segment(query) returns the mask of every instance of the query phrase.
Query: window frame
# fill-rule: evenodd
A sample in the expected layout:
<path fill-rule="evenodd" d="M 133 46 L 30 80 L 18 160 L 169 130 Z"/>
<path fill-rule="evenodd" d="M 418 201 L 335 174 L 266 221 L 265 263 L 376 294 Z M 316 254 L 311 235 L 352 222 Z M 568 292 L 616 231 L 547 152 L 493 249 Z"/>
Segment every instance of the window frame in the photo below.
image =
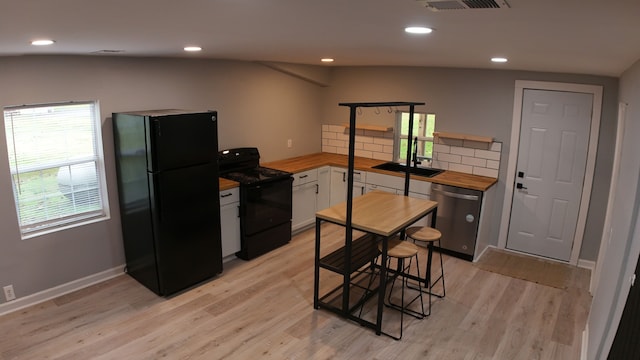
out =
<path fill-rule="evenodd" d="M 433 146 L 434 140 L 433 136 L 428 136 L 424 135 L 426 131 L 429 116 L 433 116 L 434 126 L 434 132 L 435 130 L 435 113 L 418 112 L 414 112 L 414 125 L 417 120 L 420 135 L 412 134 L 414 138 L 418 136 L 417 146 L 418 160 L 421 161 L 427 160 L 429 164 L 432 162 L 433 152 Z M 401 144 L 403 140 L 408 140 L 408 134 L 402 134 L 402 126 L 403 114 L 409 115 L 409 111 L 397 111 L 396 115 L 394 137 L 394 161 L 402 163 L 406 163 L 406 150 L 401 154 Z M 419 154 L 424 154 L 426 143 L 432 143 L 432 157 Z M 412 159 L 410 159 L 410 163 L 412 163 Z"/>
<path fill-rule="evenodd" d="M 77 101 L 22 105 L 16 106 L 4 106 L 3 111 L 3 125 L 6 131 L 7 154 L 16 214 L 22 240 L 31 238 L 75 227 L 110 219 L 110 212 L 106 182 L 106 175 L 103 146 L 102 129 L 99 101 L 95 100 Z M 11 143 L 15 146 L 14 131 L 7 122 L 13 121 L 6 116 L 8 112 L 26 109 L 73 106 L 86 105 L 91 106 L 91 123 L 93 139 L 93 155 L 78 157 L 74 157 L 70 159 L 45 161 L 29 166 L 18 166 L 15 162 L 11 164 L 11 154 L 15 154 L 15 149 L 10 149 L 9 136 L 13 138 Z M 19 180 L 19 174 L 24 174 L 35 171 L 44 171 L 69 166 L 69 174 L 73 172 L 72 166 L 89 163 L 94 164 L 97 183 L 95 187 L 98 191 L 99 197 L 99 208 L 94 210 L 77 212 L 51 219 L 47 219 L 32 223 L 22 223 L 20 201 L 17 194 L 16 174 Z M 73 198 L 71 208 L 78 206 L 75 190 L 71 192 Z"/>

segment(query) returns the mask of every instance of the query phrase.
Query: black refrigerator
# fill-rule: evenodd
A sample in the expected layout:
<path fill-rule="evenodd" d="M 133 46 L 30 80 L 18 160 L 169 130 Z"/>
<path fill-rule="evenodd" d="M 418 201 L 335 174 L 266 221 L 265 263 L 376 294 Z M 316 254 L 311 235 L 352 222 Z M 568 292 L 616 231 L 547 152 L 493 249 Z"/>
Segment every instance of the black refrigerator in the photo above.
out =
<path fill-rule="evenodd" d="M 162 296 L 168 296 L 222 273 L 218 164 L 217 111 L 193 112 L 178 110 L 154 110 L 112 114 L 120 209 L 127 273 L 155 293 Z"/>

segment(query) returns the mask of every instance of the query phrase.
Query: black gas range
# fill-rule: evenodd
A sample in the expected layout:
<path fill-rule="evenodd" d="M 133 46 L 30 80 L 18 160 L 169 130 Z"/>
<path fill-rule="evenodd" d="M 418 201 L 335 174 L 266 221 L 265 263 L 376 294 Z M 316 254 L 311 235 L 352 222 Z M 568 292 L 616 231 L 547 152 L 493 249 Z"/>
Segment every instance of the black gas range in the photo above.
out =
<path fill-rule="evenodd" d="M 241 250 L 236 254 L 239 258 L 248 260 L 264 254 L 289 242 L 291 238 L 292 196 L 292 186 L 293 178 L 291 173 L 275 169 L 259 166 L 260 155 L 257 148 L 233 148 L 218 152 L 218 161 L 220 176 L 230 180 L 237 181 L 240 185 L 240 213 L 241 235 Z"/>

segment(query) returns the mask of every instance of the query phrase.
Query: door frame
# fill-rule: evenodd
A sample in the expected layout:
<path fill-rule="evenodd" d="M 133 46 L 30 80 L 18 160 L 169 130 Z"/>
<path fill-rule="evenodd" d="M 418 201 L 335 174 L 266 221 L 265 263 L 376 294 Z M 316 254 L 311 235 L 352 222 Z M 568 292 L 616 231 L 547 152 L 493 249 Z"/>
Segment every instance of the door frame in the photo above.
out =
<path fill-rule="evenodd" d="M 581 84 L 516 80 L 515 85 L 511 138 L 509 148 L 509 154 L 505 184 L 505 192 L 498 243 L 498 249 L 505 249 L 507 241 L 514 191 L 515 176 L 517 169 L 517 159 L 519 150 L 520 134 L 522 118 L 522 102 L 525 89 L 582 93 L 593 94 L 592 111 L 587 160 L 585 171 L 584 185 L 582 190 L 580 206 L 570 260 L 570 264 L 577 265 L 581 248 L 589 205 L 595 167 L 596 155 L 598 143 L 600 122 L 602 106 L 602 86 Z"/>

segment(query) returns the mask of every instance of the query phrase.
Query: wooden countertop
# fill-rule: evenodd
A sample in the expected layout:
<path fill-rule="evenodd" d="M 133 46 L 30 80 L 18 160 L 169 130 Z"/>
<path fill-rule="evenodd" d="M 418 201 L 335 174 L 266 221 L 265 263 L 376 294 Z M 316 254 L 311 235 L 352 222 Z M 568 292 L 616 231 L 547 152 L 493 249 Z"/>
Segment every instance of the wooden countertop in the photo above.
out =
<path fill-rule="evenodd" d="M 231 189 L 239 186 L 239 183 L 236 182 L 228 179 L 223 178 L 219 178 L 219 190 L 222 191 Z"/>
<path fill-rule="evenodd" d="M 395 234 L 407 226 L 413 223 L 435 209 L 438 203 L 434 201 L 402 196 L 376 190 L 353 199 L 352 210 L 352 228 L 355 229 L 388 237 Z M 346 201 L 331 207 L 320 211 L 316 213 L 316 217 L 325 220 L 344 225 L 346 224 Z"/>
<path fill-rule="evenodd" d="M 348 167 L 348 156 L 344 155 L 328 153 L 316 153 L 282 160 L 264 163 L 260 165 L 290 172 L 296 173 L 327 165 L 332 166 Z M 429 182 L 466 188 L 475 190 L 486 191 L 497 182 L 496 178 L 475 175 L 452 171 L 447 170 L 433 177 L 429 178 L 414 175 L 410 175 L 412 179 Z M 404 177 L 404 174 L 396 172 L 374 169 L 372 167 L 386 162 L 386 161 L 355 157 L 354 162 L 355 169 L 370 172 L 375 172 L 393 176 Z"/>

